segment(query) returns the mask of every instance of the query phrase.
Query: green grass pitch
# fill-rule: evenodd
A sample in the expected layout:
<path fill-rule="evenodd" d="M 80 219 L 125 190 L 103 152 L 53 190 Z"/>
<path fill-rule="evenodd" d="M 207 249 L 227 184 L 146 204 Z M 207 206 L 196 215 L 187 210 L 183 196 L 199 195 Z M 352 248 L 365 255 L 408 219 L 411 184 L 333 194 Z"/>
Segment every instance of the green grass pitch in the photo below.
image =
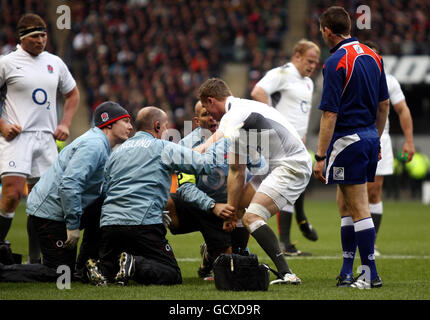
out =
<path fill-rule="evenodd" d="M 370 290 L 361 290 L 349 288 L 337 288 L 335 279 L 341 267 L 340 220 L 334 199 L 325 201 L 308 199 L 305 203 L 305 210 L 310 221 L 317 230 L 319 237 L 318 242 L 310 242 L 302 236 L 296 224 L 292 227 L 292 241 L 298 241 L 297 246 L 300 250 L 313 252 L 311 257 L 289 258 L 288 262 L 292 269 L 302 280 L 302 284 L 298 286 L 270 286 L 268 292 L 226 292 L 216 290 L 214 282 L 206 282 L 197 278 L 197 269 L 200 263 L 199 246 L 202 241 L 200 233 L 176 236 L 168 234 L 168 238 L 177 258 L 182 271 L 183 284 L 174 286 L 144 286 L 133 283 L 126 287 L 111 285 L 107 287 L 97 287 L 72 281 L 71 289 L 59 290 L 55 283 L 34 283 L 30 284 L 0 283 L 0 300 L 95 300 L 213 300 L 344 300 L 430 300 L 430 207 L 416 202 L 384 202 L 384 214 L 377 243 L 382 255 L 376 261 L 378 269 L 384 283 L 382 288 Z M 24 255 L 23 260 L 27 260 L 27 243 L 25 206 L 22 202 L 16 213 L 8 238 L 11 242 L 13 251 Z M 260 261 L 275 267 L 255 241 L 251 238 L 249 244 L 250 251 L 257 254 Z M 269 224 L 277 231 L 276 218 L 272 217 Z M 354 270 L 360 265 L 358 253 Z"/>

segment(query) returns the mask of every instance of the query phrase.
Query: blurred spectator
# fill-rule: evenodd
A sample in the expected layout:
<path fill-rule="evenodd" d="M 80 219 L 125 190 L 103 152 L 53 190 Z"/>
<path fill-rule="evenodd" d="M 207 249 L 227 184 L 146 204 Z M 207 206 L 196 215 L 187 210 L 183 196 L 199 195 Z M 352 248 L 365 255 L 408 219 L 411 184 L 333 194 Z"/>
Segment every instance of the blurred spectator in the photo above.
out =
<path fill-rule="evenodd" d="M 73 43 L 73 47 L 74 51 L 80 55 L 79 53 L 83 53 L 84 52 L 92 45 L 93 41 L 93 35 L 87 32 L 87 31 L 86 27 L 82 28 L 81 32 L 77 34 L 74 38 Z"/>
<path fill-rule="evenodd" d="M 73 56 L 85 50 L 85 59 L 75 64 L 87 90 L 88 104 L 93 110 L 102 101 L 107 99 L 116 101 L 128 108 L 131 114 L 144 105 L 156 105 L 167 111 L 177 129 L 183 130 L 183 120 L 192 118 L 196 92 L 201 83 L 208 78 L 220 75 L 221 63 L 227 61 L 252 62 L 255 54 L 262 54 L 265 58 L 265 69 L 272 67 L 275 62 L 287 24 L 286 15 L 287 0 L 276 0 L 268 2 L 253 0 L 237 0 L 233 1 L 215 0 L 162 0 L 158 1 L 138 0 L 117 0 L 87 1 L 79 0 L 72 3 L 72 14 L 74 18 L 73 37 Z M 271 50 L 271 54 L 266 55 L 266 51 Z"/>

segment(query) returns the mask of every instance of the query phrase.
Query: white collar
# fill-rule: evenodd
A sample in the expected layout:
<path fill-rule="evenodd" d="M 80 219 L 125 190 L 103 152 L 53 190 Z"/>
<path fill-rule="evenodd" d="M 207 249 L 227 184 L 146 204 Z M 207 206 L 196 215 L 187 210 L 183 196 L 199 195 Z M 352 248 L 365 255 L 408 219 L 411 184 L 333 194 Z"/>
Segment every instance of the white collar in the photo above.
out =
<path fill-rule="evenodd" d="M 37 59 L 37 58 L 42 56 L 42 54 L 46 51 L 41 52 L 39 55 L 35 56 L 34 56 L 25 50 L 24 50 L 20 44 L 17 44 L 16 48 L 17 48 L 16 52 L 17 51 L 28 56 L 29 57 L 34 58 L 32 59 Z"/>
<path fill-rule="evenodd" d="M 306 76 L 302 76 L 296 66 L 291 62 L 287 63 L 288 66 L 289 64 L 292 68 L 292 71 L 295 76 L 301 79 L 304 79 L 308 77 Z"/>

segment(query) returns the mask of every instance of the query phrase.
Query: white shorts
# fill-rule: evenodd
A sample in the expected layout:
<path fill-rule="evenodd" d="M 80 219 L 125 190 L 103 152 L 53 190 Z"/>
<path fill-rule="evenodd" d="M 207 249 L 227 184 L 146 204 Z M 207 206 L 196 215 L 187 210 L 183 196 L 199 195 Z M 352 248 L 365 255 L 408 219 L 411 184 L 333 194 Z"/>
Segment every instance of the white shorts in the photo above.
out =
<path fill-rule="evenodd" d="M 266 175 L 253 176 L 250 181 L 251 184 L 256 191 L 257 192 L 262 192 L 272 199 L 280 211 L 287 205 L 293 205 L 298 198 L 304 191 L 309 182 L 312 172 L 311 160 L 309 165 L 302 166 L 302 170 L 292 170 L 288 165 L 280 165 L 276 167 Z"/>
<path fill-rule="evenodd" d="M 382 134 L 381 139 L 380 137 L 381 145 L 381 154 L 382 158 L 381 159 L 378 163 L 376 173 L 377 176 L 390 175 L 394 174 L 393 173 L 393 155 L 391 139 L 389 135 L 387 134 Z"/>
<path fill-rule="evenodd" d="M 14 174 L 25 175 L 28 179 L 39 178 L 51 165 L 56 160 L 58 153 L 56 143 L 52 133 L 37 131 L 32 132 L 23 132 L 9 142 L 0 136 L 0 175 L 9 174 Z"/>

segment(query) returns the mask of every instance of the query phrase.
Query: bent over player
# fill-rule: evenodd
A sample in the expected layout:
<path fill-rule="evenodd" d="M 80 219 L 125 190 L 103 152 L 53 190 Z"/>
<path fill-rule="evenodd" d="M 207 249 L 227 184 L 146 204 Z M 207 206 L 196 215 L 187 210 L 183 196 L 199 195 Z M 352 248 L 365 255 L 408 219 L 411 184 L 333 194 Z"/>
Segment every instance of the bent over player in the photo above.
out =
<path fill-rule="evenodd" d="M 224 136 L 231 140 L 230 161 L 227 183 L 228 193 L 227 203 L 235 208 L 236 212 L 243 194 L 245 179 L 246 158 L 249 154 L 253 159 L 257 153 L 263 155 L 267 162 L 269 167 L 265 175 L 254 175 L 250 182 L 256 191 L 243 217 L 239 216 L 250 233 L 273 261 L 278 271 L 278 278 L 270 283 L 275 284 L 300 284 L 301 280 L 290 269 L 279 245 L 276 235 L 267 224 L 267 220 L 288 204 L 293 205 L 308 184 L 312 171 L 312 162 L 309 154 L 298 133 L 279 111 L 265 104 L 251 100 L 235 98 L 226 83 L 222 79 L 213 78 L 204 82 L 199 90 L 199 98 L 203 105 L 213 116 L 216 120 L 220 120 L 219 133 L 214 134 L 214 139 L 209 139 L 200 149 L 204 150 L 215 139 Z M 237 223 L 233 219 L 232 227 Z"/>

